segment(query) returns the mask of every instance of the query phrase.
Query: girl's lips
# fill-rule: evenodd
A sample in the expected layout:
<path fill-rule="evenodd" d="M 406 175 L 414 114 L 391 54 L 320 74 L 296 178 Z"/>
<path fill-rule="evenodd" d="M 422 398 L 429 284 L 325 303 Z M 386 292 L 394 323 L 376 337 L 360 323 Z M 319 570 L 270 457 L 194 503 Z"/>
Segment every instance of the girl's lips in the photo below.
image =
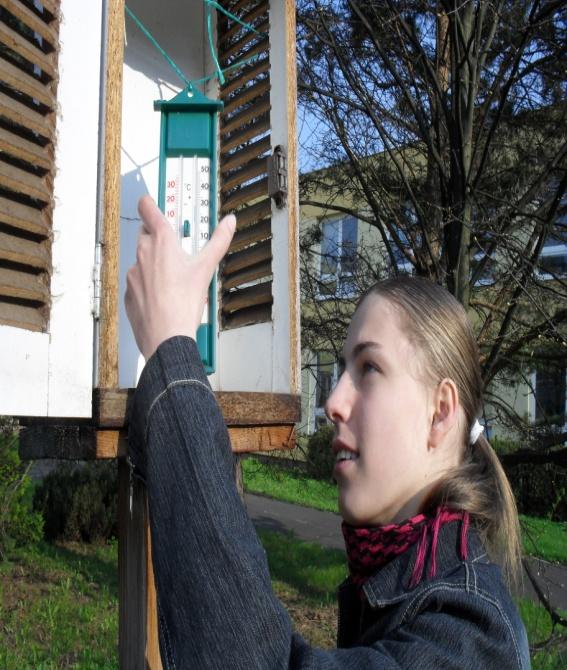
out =
<path fill-rule="evenodd" d="M 335 475 L 339 475 L 348 472 L 350 468 L 354 467 L 358 458 L 341 459 L 336 461 L 333 471 Z"/>

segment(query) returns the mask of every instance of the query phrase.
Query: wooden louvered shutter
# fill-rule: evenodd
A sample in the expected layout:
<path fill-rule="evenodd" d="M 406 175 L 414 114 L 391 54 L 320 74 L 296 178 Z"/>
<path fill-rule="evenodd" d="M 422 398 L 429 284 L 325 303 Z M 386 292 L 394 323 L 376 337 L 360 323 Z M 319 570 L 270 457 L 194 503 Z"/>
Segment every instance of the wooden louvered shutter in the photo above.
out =
<path fill-rule="evenodd" d="M 218 49 L 221 67 L 225 68 L 254 56 L 253 60 L 227 73 L 225 83 L 220 90 L 220 96 L 224 103 L 220 124 L 220 174 L 221 214 L 232 212 L 237 213 L 238 227 L 227 257 L 221 270 L 221 330 L 271 320 L 273 299 L 272 291 L 271 201 L 268 194 L 267 157 L 271 150 L 270 115 L 269 0 L 225 0 L 222 5 L 245 22 L 255 27 L 259 34 L 253 32 L 218 11 Z"/>
<path fill-rule="evenodd" d="M 53 190 L 57 68 L 59 13 L 59 0 L 0 0 L 0 323 L 38 331 L 46 330 L 49 321 L 51 254 L 51 221 Z"/>

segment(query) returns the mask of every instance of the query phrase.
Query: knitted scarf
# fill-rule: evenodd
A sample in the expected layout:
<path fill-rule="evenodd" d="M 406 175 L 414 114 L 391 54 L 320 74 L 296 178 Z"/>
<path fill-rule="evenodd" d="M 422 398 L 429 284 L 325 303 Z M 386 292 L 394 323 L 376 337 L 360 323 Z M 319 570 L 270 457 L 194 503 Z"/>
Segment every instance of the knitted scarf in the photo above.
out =
<path fill-rule="evenodd" d="M 469 523 L 468 512 L 454 511 L 444 507 L 438 507 L 433 517 L 420 514 L 398 524 L 391 524 L 375 527 L 354 527 L 343 521 L 342 528 L 345 541 L 351 579 L 361 592 L 362 586 L 378 570 L 397 556 L 405 552 L 417 542 L 418 544 L 415 563 L 409 585 L 410 589 L 418 585 L 422 579 L 428 550 L 429 536 L 431 537 L 429 578 L 434 577 L 436 573 L 436 552 L 439 529 L 442 525 L 455 520 L 461 520 L 460 555 L 463 561 L 467 556 L 467 535 Z"/>

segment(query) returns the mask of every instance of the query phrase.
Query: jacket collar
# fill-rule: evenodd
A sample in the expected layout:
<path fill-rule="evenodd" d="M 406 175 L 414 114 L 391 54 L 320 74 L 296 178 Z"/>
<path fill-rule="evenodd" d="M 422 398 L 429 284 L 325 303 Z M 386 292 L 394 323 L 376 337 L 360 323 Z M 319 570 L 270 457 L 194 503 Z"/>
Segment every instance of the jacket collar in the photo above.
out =
<path fill-rule="evenodd" d="M 409 585 L 417 553 L 417 542 L 405 552 L 396 557 L 378 571 L 364 584 L 363 589 L 370 607 L 375 608 L 381 607 L 401 601 L 409 595 Z M 437 566 L 435 579 L 450 573 L 462 564 L 459 552 L 461 521 L 452 521 L 440 527 L 438 540 L 436 560 Z M 468 530 L 467 539 L 467 561 L 473 561 L 487 553 L 475 528 L 471 525 Z M 428 550 L 422 583 L 426 582 L 428 578 L 431 556 Z"/>

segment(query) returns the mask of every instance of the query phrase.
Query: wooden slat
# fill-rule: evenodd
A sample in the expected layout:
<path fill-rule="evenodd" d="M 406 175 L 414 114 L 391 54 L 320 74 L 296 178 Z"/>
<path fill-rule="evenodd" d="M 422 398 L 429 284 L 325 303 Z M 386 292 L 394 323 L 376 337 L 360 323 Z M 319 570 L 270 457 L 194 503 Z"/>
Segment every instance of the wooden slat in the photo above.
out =
<path fill-rule="evenodd" d="M 46 325 L 45 318 L 38 308 L 29 306 L 4 302 L 0 300 L 0 324 L 12 326 L 38 332 L 44 331 Z"/>
<path fill-rule="evenodd" d="M 271 214 L 271 202 L 269 198 L 263 200 L 248 207 L 241 209 L 236 212 L 237 220 L 237 230 L 249 225 L 250 225 L 270 216 Z M 232 210 L 223 208 L 221 213 L 225 214 Z"/>
<path fill-rule="evenodd" d="M 255 102 L 242 111 L 236 114 L 226 121 L 224 117 L 220 129 L 221 137 L 231 132 L 236 129 L 243 127 L 266 112 L 270 110 L 271 106 L 269 94 L 263 96 Z"/>
<path fill-rule="evenodd" d="M 4 223 L 18 229 L 46 236 L 50 234 L 50 226 L 47 208 L 39 210 L 17 202 L 12 201 L 0 195 L 0 223 Z"/>
<path fill-rule="evenodd" d="M 238 17 L 244 22 L 253 25 L 253 21 L 263 14 L 268 14 L 269 8 L 269 3 L 263 0 L 256 7 L 251 9 L 246 13 Z M 221 44 L 225 43 L 238 32 L 245 29 L 242 25 L 237 22 L 233 22 L 233 26 L 224 32 L 223 31 Z"/>
<path fill-rule="evenodd" d="M 221 88 L 220 95 L 221 99 L 225 99 L 232 93 L 243 86 L 248 82 L 261 74 L 268 72 L 270 68 L 269 58 L 267 55 L 265 58 L 257 60 L 256 62 L 241 69 L 236 69 L 238 76 L 227 79 L 225 85 Z"/>
<path fill-rule="evenodd" d="M 239 189 L 224 200 L 222 204 L 223 209 L 230 209 L 235 208 L 244 203 L 252 201 L 262 196 L 268 195 L 268 179 L 266 177 L 248 186 Z"/>
<path fill-rule="evenodd" d="M 250 180 L 263 174 L 267 174 L 267 157 L 263 157 L 250 162 L 246 166 L 239 170 L 233 172 L 221 181 L 222 185 L 221 191 L 225 191 L 240 185 Z"/>
<path fill-rule="evenodd" d="M 269 45 L 266 40 L 262 40 L 245 51 L 246 58 L 250 58 L 254 56 L 259 56 L 262 54 L 267 54 L 269 49 Z M 229 65 L 230 61 L 227 61 L 226 65 Z M 239 68 L 234 68 L 237 70 Z M 244 57 L 244 54 L 241 56 Z"/>
<path fill-rule="evenodd" d="M 43 169 L 48 170 L 52 167 L 52 152 L 47 146 L 43 146 L 38 145 L 10 132 L 0 126 L 0 155 L 4 153 Z"/>
<path fill-rule="evenodd" d="M 270 130 L 270 114 L 265 114 L 257 118 L 255 122 L 251 124 L 247 127 L 233 134 L 227 138 L 221 138 L 221 152 L 225 153 L 249 140 L 258 136 Z"/>
<path fill-rule="evenodd" d="M 24 94 L 40 102 L 51 110 L 55 109 L 56 103 L 56 98 L 50 88 L 25 71 L 6 61 L 0 58 L 0 70 L 3 83 L 11 88 Z"/>
<path fill-rule="evenodd" d="M 270 239 L 259 243 L 240 251 L 233 253 L 226 257 L 222 267 L 222 276 L 227 277 L 246 268 L 271 260 L 272 256 L 271 240 Z"/>
<path fill-rule="evenodd" d="M 271 149 L 271 144 L 270 137 L 266 136 L 255 142 L 239 150 L 232 154 L 221 154 L 221 172 L 224 174 L 230 170 L 243 166 L 247 162 L 263 155 Z"/>
<path fill-rule="evenodd" d="M 96 430 L 92 425 L 60 425 L 48 423 L 47 419 L 31 420 L 20 433 L 20 457 L 24 460 L 55 459 L 68 460 L 86 460 L 115 458 L 127 456 L 127 439 L 125 431 L 111 430 Z M 273 425 L 229 426 L 228 431 L 233 452 L 242 453 L 294 447 L 294 423 L 282 423 Z M 133 665 L 124 665 L 123 667 L 138 667 Z M 134 590 L 140 585 L 133 585 Z"/>
<path fill-rule="evenodd" d="M 225 50 L 220 47 L 219 54 L 222 60 L 222 64 L 226 66 L 231 57 L 245 49 L 251 42 L 258 41 L 253 47 L 246 49 L 246 58 L 259 51 L 267 51 L 269 48 L 269 41 L 267 37 L 261 38 L 256 34 L 250 31 L 246 31 L 242 37 L 232 44 L 229 48 Z M 266 20 L 256 28 L 260 33 L 268 33 L 269 29 L 269 21 Z"/>
<path fill-rule="evenodd" d="M 271 305 L 263 306 L 253 307 L 241 310 L 229 316 L 223 316 L 223 329 L 235 328 L 260 323 L 272 321 L 272 309 Z"/>
<path fill-rule="evenodd" d="M 41 201 L 47 204 L 51 201 L 51 190 L 47 182 L 47 178 L 37 176 L 14 166 L 0 161 L 0 187 L 2 187 L 15 192 L 24 194 L 31 198 Z"/>
<path fill-rule="evenodd" d="M 300 397 L 283 394 L 279 394 L 252 392 L 215 392 L 216 397 L 227 425 L 266 425 L 297 422 L 300 418 Z M 93 390 L 93 421 L 96 428 L 101 429 L 117 429 L 125 427 L 134 395 L 135 389 L 106 389 L 98 388 Z"/>
<path fill-rule="evenodd" d="M 48 288 L 45 282 L 45 275 L 30 274 L 6 268 L 0 267 L 0 300 L 5 297 L 48 303 L 50 296 Z"/>
<path fill-rule="evenodd" d="M 225 2 L 221 3 L 225 8 L 229 10 L 232 14 L 237 15 L 241 9 L 246 8 L 252 4 L 253 0 L 236 0 L 238 1 L 232 4 Z"/>
<path fill-rule="evenodd" d="M 56 70 L 54 60 L 55 51 L 50 54 L 46 54 L 27 40 L 23 38 L 14 30 L 5 24 L 0 22 L 0 41 L 23 58 L 36 65 L 53 80 L 56 75 Z"/>
<path fill-rule="evenodd" d="M 60 0 L 41 0 L 41 4 L 45 10 L 50 13 L 56 20 L 59 16 L 60 10 Z"/>
<path fill-rule="evenodd" d="M 293 449 L 295 446 L 295 425 L 284 425 L 286 426 L 254 427 L 237 427 L 229 428 L 229 435 L 233 453 L 245 453 L 257 451 L 262 452 L 272 451 L 282 449 Z"/>
<path fill-rule="evenodd" d="M 51 140 L 54 134 L 55 118 L 53 113 L 43 115 L 27 106 L 0 92 L 0 117 L 4 117 L 12 122 L 38 134 L 47 140 Z"/>
<path fill-rule="evenodd" d="M 284 394 L 245 392 L 216 392 L 215 395 L 220 406 L 225 421 L 228 426 L 247 425 L 275 425 L 285 423 L 295 423 L 301 419 L 301 399 L 299 395 L 295 396 Z"/>
<path fill-rule="evenodd" d="M 222 288 L 225 290 L 231 289 L 249 282 L 264 278 L 271 276 L 272 271 L 271 266 L 271 261 L 254 266 L 245 269 L 228 277 L 223 279 L 222 284 Z"/>
<path fill-rule="evenodd" d="M 49 249 L 43 244 L 20 238 L 0 231 L 0 260 L 3 260 L 47 271 L 49 268 Z"/>
<path fill-rule="evenodd" d="M 234 312 L 248 308 L 263 305 L 272 304 L 273 300 L 272 291 L 272 282 L 268 281 L 263 283 L 231 292 L 223 295 L 221 309 L 224 315 L 229 315 Z"/>
<path fill-rule="evenodd" d="M 17 0 L 3 0 L 3 5 L 7 11 L 20 20 L 27 26 L 37 33 L 49 43 L 54 50 L 58 42 L 57 22 L 47 23 L 27 7 Z"/>
<path fill-rule="evenodd" d="M 230 246 L 230 252 L 237 252 L 251 245 L 271 237 L 271 222 L 269 218 L 258 223 L 240 230 L 237 229 Z M 237 227 L 238 225 L 238 216 L 237 218 Z"/>
<path fill-rule="evenodd" d="M 229 101 L 225 105 L 223 109 L 223 114 L 227 115 L 232 113 L 240 107 L 265 93 L 270 90 L 270 81 L 268 77 L 258 82 L 241 90 Z"/>

